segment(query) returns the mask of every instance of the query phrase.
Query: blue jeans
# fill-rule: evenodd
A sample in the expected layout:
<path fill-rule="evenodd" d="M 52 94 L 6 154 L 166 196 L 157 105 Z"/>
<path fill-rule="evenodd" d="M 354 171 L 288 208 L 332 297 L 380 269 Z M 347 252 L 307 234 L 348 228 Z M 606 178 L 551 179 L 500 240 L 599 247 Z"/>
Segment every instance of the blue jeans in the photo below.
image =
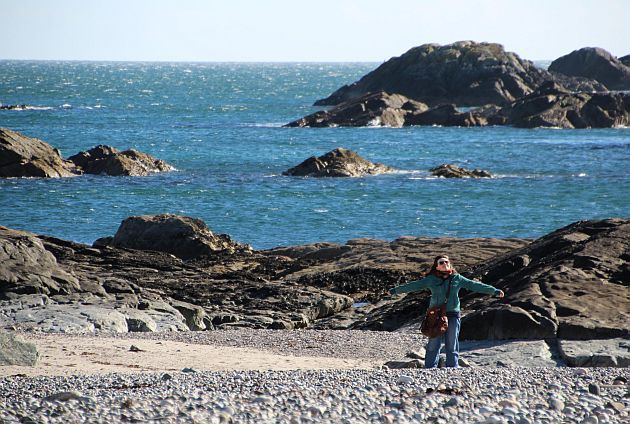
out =
<path fill-rule="evenodd" d="M 461 320 L 458 313 L 457 317 L 456 315 L 448 316 L 448 327 L 447 331 L 444 335 L 434 338 L 430 338 L 426 346 L 425 361 L 425 368 L 436 368 L 438 365 L 441 348 L 442 339 L 444 339 L 446 356 L 446 367 L 458 368 L 459 354 L 459 344 L 458 340 L 460 329 Z"/>

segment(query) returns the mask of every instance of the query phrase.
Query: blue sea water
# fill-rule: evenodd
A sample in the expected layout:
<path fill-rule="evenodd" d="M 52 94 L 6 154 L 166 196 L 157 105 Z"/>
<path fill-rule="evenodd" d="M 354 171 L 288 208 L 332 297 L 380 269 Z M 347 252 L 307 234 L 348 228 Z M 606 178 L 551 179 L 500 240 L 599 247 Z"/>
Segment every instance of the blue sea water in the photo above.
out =
<path fill-rule="evenodd" d="M 172 213 L 203 219 L 212 230 L 260 248 L 324 241 L 344 242 L 351 238 L 367 237 L 391 240 L 402 235 L 474 237 L 538 237 L 577 220 L 630 215 L 630 129 L 561 130 L 549 129 L 415 127 L 411 128 L 281 128 L 283 124 L 319 109 L 311 105 L 344 84 L 351 83 L 379 65 L 369 63 L 133 63 L 0 61 L 0 103 L 36 105 L 32 110 L 0 110 L 0 125 L 46 141 L 61 150 L 64 158 L 102 143 L 121 149 L 135 148 L 170 162 L 178 171 L 143 177 L 86 176 L 60 179 L 0 179 L 0 225 L 87 243 L 114 233 L 123 219 L 131 215 Z M 399 168 L 399 173 L 351 180 L 284 177 L 280 173 L 309 157 L 323 154 L 337 147 L 351 148 L 367 159 Z M 499 176 L 493 179 L 437 179 L 430 176 L 427 169 L 447 162 L 470 168 L 482 168 Z"/>

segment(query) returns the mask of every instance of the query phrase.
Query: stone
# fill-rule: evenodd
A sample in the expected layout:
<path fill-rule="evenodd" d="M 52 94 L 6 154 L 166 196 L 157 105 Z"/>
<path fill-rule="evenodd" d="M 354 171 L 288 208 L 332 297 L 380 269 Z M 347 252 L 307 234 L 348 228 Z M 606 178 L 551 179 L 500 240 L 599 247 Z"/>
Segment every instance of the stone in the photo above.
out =
<path fill-rule="evenodd" d="M 21 366 L 35 366 L 39 358 L 39 353 L 35 345 L 24 340 L 12 333 L 0 330 L 0 366 L 16 365 Z"/>
<path fill-rule="evenodd" d="M 574 51 L 553 61 L 548 68 L 549 71 L 577 77 L 584 77 L 596 80 L 602 83 L 610 90 L 630 90 L 630 66 L 622 60 L 618 59 L 604 49 L 595 47 L 586 47 Z"/>
<path fill-rule="evenodd" d="M 45 397 L 44 400 L 51 402 L 66 402 L 72 400 L 80 400 L 84 399 L 83 395 L 77 391 L 63 391 L 61 392 L 57 392 Z"/>
<path fill-rule="evenodd" d="M 284 127 L 336 127 L 340 126 L 353 127 L 375 126 L 402 127 L 405 123 L 405 116 L 426 111 L 429 107 L 422 103 L 414 101 L 400 94 L 389 94 L 383 91 L 371 92 L 340 104 L 331 109 L 319 111 L 289 123 Z"/>
<path fill-rule="evenodd" d="M 195 305 L 189 303 L 176 300 L 172 300 L 171 305 L 176 309 L 184 316 L 187 325 L 192 331 L 196 331 L 205 330 L 206 326 L 204 322 L 205 316 L 205 312 L 203 308 L 199 306 Z"/>
<path fill-rule="evenodd" d="M 420 360 L 416 359 L 412 359 L 414 360 L 406 361 L 389 361 L 384 364 L 384 367 L 386 367 L 390 369 L 395 369 L 418 368 L 422 368 L 424 367 L 423 363 Z"/>
<path fill-rule="evenodd" d="M 361 157 L 354 151 L 342 148 L 338 148 L 318 157 L 311 157 L 295 167 L 291 168 L 283 173 L 283 175 L 293 176 L 326 177 L 363 177 L 369 175 L 377 175 L 394 171 L 394 169 L 379 163 L 373 163 Z"/>
<path fill-rule="evenodd" d="M 5 128 L 0 128 L 0 178 L 15 177 L 31 177 L 54 178 L 75 176 L 81 173 L 72 162 L 64 160 L 58 150 L 41 140 L 28 137 L 18 132 Z"/>
<path fill-rule="evenodd" d="M 400 384 L 413 384 L 415 380 L 414 379 L 413 377 L 405 375 L 400 375 L 398 378 L 397 383 Z"/>
<path fill-rule="evenodd" d="M 622 338 L 615 338 L 604 340 L 558 340 L 559 351 L 563 358 L 569 366 L 580 367 L 618 367 L 625 368 L 630 366 L 630 341 Z"/>
<path fill-rule="evenodd" d="M 547 83 L 534 92 L 515 101 L 501 110 L 500 114 L 505 115 L 507 119 L 506 123 L 513 126 L 526 128 L 543 127 L 570 128 L 599 128 L 624 127 L 630 125 L 630 93 L 608 93 L 570 92 L 553 83 Z"/>
<path fill-rule="evenodd" d="M 530 61 L 522 59 L 514 53 L 505 51 L 501 44 L 469 41 L 460 41 L 448 45 L 426 44 L 411 49 L 399 57 L 392 58 L 354 83 L 343 86 L 326 98 L 316 101 L 314 105 L 336 105 L 364 95 L 369 92 L 383 91 L 400 94 L 414 100 L 433 106 L 444 104 L 454 104 L 458 106 L 479 106 L 488 104 L 505 105 L 534 91 L 546 81 L 557 81 L 562 83 L 563 87 L 573 90 L 577 87 L 588 91 L 605 88 L 595 81 L 587 81 L 565 76 L 561 79 L 549 72 L 538 68 Z"/>
<path fill-rule="evenodd" d="M 147 154 L 133 149 L 129 149 L 121 152 L 111 146 L 99 145 L 85 152 L 80 152 L 68 158 L 72 162 L 85 173 L 90 174 L 118 176 L 124 175 L 129 176 L 145 176 L 154 173 L 171 171 L 175 168 L 161 160 L 155 158 Z"/>
<path fill-rule="evenodd" d="M 112 246 L 138 250 L 148 250 L 166 252 L 174 255 L 183 260 L 187 260 L 206 255 L 215 255 L 219 252 L 233 253 L 237 251 L 248 251 L 252 249 L 248 246 L 232 241 L 228 235 L 214 234 L 203 221 L 189 217 L 170 214 L 154 215 L 135 216 L 127 218 L 122 222 L 112 241 Z"/>
<path fill-rule="evenodd" d="M 464 112 L 460 112 L 457 108 L 455 104 L 445 104 L 432 107 L 425 111 L 419 111 L 405 115 L 404 120 L 404 126 L 416 126 L 420 125 L 429 126 L 456 126 L 460 127 L 483 126 L 488 125 L 489 121 L 484 114 L 478 114 L 476 110 Z M 494 122 L 491 118 L 490 121 Z M 490 117 L 495 115 L 489 115 Z"/>
<path fill-rule="evenodd" d="M 471 171 L 457 166 L 453 164 L 443 164 L 439 166 L 430 169 L 431 174 L 438 177 L 449 178 L 492 178 L 492 174 L 487 171 L 476 169 Z"/>
<path fill-rule="evenodd" d="M 596 395 L 600 395 L 600 387 L 596 384 L 591 383 L 590 385 L 589 383 L 588 389 L 589 393 Z"/>

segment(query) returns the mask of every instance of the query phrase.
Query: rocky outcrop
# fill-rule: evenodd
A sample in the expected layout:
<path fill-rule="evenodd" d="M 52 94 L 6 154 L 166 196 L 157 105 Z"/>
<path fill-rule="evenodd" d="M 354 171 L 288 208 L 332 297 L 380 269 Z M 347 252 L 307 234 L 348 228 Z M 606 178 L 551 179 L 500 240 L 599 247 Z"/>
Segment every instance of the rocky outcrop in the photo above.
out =
<path fill-rule="evenodd" d="M 34 366 L 37 362 L 39 358 L 39 354 L 36 347 L 33 343 L 26 342 L 12 333 L 0 330 L 0 366 L 16 365 L 21 366 Z"/>
<path fill-rule="evenodd" d="M 528 128 L 541 127 L 574 128 L 605 128 L 626 126 L 630 125 L 630 94 L 624 93 L 570 93 L 555 84 L 551 83 L 543 86 L 533 93 L 522 98 L 503 108 L 498 114 L 504 116 L 508 124 L 518 127 Z"/>
<path fill-rule="evenodd" d="M 424 112 L 407 115 L 404 124 L 406 126 L 422 125 L 427 126 L 458 126 L 462 127 L 479 126 L 483 126 L 488 125 L 489 121 L 486 117 L 473 111 L 462 112 L 457 109 L 454 104 L 446 104 L 433 107 Z"/>
<path fill-rule="evenodd" d="M 415 113 L 419 113 L 428 109 L 427 105 L 411 100 L 404 96 L 397 94 L 390 95 L 382 90 L 375 93 L 368 93 L 340 104 L 332 109 L 320 111 L 284 125 L 288 127 L 325 127 L 348 126 L 352 127 L 361 126 L 377 126 L 400 127 L 404 125 L 406 116 Z"/>
<path fill-rule="evenodd" d="M 46 177 L 50 178 L 67 177 L 77 175 L 78 171 L 73 163 L 63 159 L 59 151 L 48 144 L 38 139 L 27 137 L 17 132 L 4 128 L 0 128 L 0 177 Z"/>
<path fill-rule="evenodd" d="M 627 56 L 620 57 L 619 60 L 622 63 L 627 66 L 630 66 L 630 55 L 625 55 Z"/>
<path fill-rule="evenodd" d="M 434 176 L 446 178 L 492 178 L 492 174 L 487 171 L 483 170 L 475 169 L 471 171 L 457 166 L 453 164 L 443 164 L 439 166 L 429 170 Z"/>
<path fill-rule="evenodd" d="M 68 158 L 77 166 L 82 169 L 84 173 L 91 174 L 101 174 L 115 176 L 145 176 L 153 173 L 171 171 L 175 169 L 170 165 L 145 153 L 140 152 L 134 149 L 125 150 L 121 152 L 112 147 L 104 145 L 99 145 L 87 151 L 79 153 Z"/>
<path fill-rule="evenodd" d="M 187 260 L 204 256 L 211 256 L 221 253 L 231 254 L 237 251 L 246 252 L 252 250 L 249 246 L 232 241 L 229 236 L 222 234 L 214 234 L 203 221 L 193 218 L 169 214 L 128 217 L 123 221 L 109 244 L 115 247 L 139 250 L 149 250 L 170 253 L 183 260 Z"/>
<path fill-rule="evenodd" d="M 325 177 L 361 177 L 369 175 L 376 175 L 394 171 L 394 169 L 379 163 L 373 163 L 359 156 L 356 152 L 342 148 L 337 148 L 319 157 L 314 156 L 306 160 L 300 164 L 284 172 L 283 175 L 294 176 Z"/>
<path fill-rule="evenodd" d="M 100 145 L 85 152 L 81 152 L 64 161 L 59 151 L 41 140 L 24 136 L 17 132 L 4 128 L 0 128 L 0 178 L 5 177 L 66 177 L 80 175 L 84 173 L 93 174 L 142 176 L 157 172 L 162 172 L 175 170 L 172 166 L 147 154 L 131 149 L 121 152 L 112 147 Z"/>
<path fill-rule="evenodd" d="M 534 66 L 532 62 L 521 59 L 518 55 L 504 50 L 503 46 L 493 43 L 479 43 L 471 41 L 461 41 L 449 45 L 427 44 L 412 48 L 401 56 L 392 58 L 354 83 L 342 87 L 326 98 L 317 101 L 314 105 L 336 105 L 364 95 L 369 92 L 384 91 L 391 93 L 397 93 L 432 106 L 449 103 L 459 106 L 478 106 L 488 104 L 505 105 L 532 92 L 545 82 L 558 80 L 550 73 Z M 604 86 L 594 81 L 589 82 L 566 77 L 560 82 L 565 88 L 592 91 L 606 90 Z"/>
<path fill-rule="evenodd" d="M 630 90 L 630 66 L 612 55 L 607 51 L 601 48 L 586 47 L 574 51 L 553 61 L 547 70 L 571 76 L 584 77 L 596 80 L 602 83 L 610 90 Z"/>
<path fill-rule="evenodd" d="M 505 338 L 532 338 L 589 339 L 627 337 L 630 314 L 628 307 L 628 283 L 630 279 L 630 266 L 628 261 L 630 249 L 630 219 L 611 219 L 600 221 L 587 221 L 575 223 L 539 239 L 529 245 L 477 267 L 469 274 L 504 290 L 506 294 L 505 300 L 481 300 L 470 303 L 467 308 L 477 311 L 463 318 L 461 336 L 465 339 Z"/>

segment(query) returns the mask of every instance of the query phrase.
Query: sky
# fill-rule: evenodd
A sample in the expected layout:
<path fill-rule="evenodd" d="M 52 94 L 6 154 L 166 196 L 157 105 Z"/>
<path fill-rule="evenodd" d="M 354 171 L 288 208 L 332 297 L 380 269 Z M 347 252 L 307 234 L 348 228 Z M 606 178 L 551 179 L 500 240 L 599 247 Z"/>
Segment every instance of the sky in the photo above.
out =
<path fill-rule="evenodd" d="M 630 54 L 630 0 L 317 0 L 313 1 L 291 0 L 0 0 L 1 29 L 0 59 L 47 60 L 274 62 L 343 62 L 350 61 L 381 62 L 419 45 L 427 43 L 447 44 L 461 40 L 497 42 L 526 60 L 551 60 L 583 47 L 602 47 L 618 57 Z"/>

